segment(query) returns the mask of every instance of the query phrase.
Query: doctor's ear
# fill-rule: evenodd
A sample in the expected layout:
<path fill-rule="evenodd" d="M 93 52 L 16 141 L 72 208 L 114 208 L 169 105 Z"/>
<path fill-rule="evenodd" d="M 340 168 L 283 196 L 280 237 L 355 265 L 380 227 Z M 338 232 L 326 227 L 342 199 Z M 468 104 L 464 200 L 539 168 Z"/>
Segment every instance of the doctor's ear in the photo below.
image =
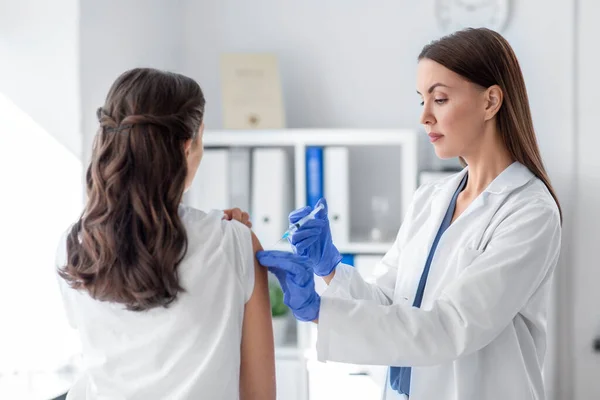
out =
<path fill-rule="evenodd" d="M 485 113 L 485 121 L 492 119 L 496 115 L 500 108 L 502 104 L 503 100 L 503 93 L 501 88 L 497 85 L 493 85 L 486 89 L 485 94 L 485 106 L 486 104 Z"/>
<path fill-rule="evenodd" d="M 186 157 L 189 156 L 191 150 L 193 139 L 187 139 L 184 144 L 184 152 Z"/>

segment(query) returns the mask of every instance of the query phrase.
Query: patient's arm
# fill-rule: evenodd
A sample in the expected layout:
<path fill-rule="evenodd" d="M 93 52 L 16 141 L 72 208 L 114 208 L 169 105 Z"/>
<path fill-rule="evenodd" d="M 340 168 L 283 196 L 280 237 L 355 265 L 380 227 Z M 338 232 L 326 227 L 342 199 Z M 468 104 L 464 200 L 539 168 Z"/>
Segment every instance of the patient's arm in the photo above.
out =
<path fill-rule="evenodd" d="M 245 305 L 242 333 L 240 383 L 240 400 L 274 400 L 276 396 L 275 375 L 274 348 L 270 302 L 269 297 L 267 275 L 267 269 L 259 265 L 258 261 L 254 259 L 255 282 L 254 289 L 249 301 Z M 252 232 L 253 249 L 254 253 L 262 249 L 261 243 Z"/>

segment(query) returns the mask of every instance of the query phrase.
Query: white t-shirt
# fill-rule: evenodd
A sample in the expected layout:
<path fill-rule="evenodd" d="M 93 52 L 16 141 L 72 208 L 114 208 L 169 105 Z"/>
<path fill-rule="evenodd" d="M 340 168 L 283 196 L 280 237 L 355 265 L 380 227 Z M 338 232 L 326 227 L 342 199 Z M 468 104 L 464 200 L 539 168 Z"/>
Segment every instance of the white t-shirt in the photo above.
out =
<path fill-rule="evenodd" d="M 94 399 L 126 400 L 233 399 L 239 399 L 240 349 L 244 306 L 251 296 L 254 286 L 254 257 L 250 230 L 239 222 L 222 220 L 222 212 L 207 213 L 182 205 L 178 211 L 188 235 L 188 251 L 178 268 L 181 286 L 186 290 L 167 308 L 156 308 L 142 312 L 127 311 L 121 304 L 93 300 L 87 293 L 70 288 L 65 281 L 59 278 L 61 289 L 70 323 L 78 329 L 83 351 L 83 374 L 68 394 L 67 400 Z M 66 243 L 63 237 L 57 256 L 57 266 L 66 265 Z"/>

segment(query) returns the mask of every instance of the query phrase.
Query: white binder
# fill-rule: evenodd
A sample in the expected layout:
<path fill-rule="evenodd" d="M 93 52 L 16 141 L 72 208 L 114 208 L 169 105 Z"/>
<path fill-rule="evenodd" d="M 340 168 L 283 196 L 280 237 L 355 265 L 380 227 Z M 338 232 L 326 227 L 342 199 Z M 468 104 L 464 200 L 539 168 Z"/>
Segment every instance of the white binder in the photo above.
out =
<path fill-rule="evenodd" d="M 293 186 L 290 162 L 288 154 L 283 148 L 258 148 L 253 150 L 252 156 L 251 218 L 254 232 L 265 248 L 271 248 L 281 237 L 288 227 L 288 215 L 292 210 Z"/>
<path fill-rule="evenodd" d="M 349 198 L 350 189 L 349 170 L 349 156 L 347 147 L 327 147 L 324 151 L 324 194 L 328 204 L 328 208 L 329 218 L 333 241 L 337 245 L 344 245 L 350 242 L 350 221 Z"/>
<path fill-rule="evenodd" d="M 229 152 L 225 149 L 205 149 L 201 162 L 191 187 L 184 195 L 184 203 L 190 206 L 201 210 L 207 212 L 213 209 L 223 210 L 230 207 L 230 199 L 228 179 L 229 169 Z"/>
<path fill-rule="evenodd" d="M 234 147 L 229 150 L 229 192 L 231 197 L 229 203 L 230 207 L 236 207 L 248 212 L 251 206 L 250 195 L 251 176 L 250 169 L 251 162 L 250 157 L 250 148 L 244 147 Z"/>

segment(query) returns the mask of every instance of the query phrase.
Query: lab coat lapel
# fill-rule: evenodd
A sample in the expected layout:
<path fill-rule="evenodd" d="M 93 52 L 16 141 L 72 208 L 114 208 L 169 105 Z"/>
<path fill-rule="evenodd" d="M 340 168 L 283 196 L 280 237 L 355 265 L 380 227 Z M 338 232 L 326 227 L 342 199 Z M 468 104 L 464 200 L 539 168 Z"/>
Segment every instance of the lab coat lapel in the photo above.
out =
<path fill-rule="evenodd" d="M 438 184 L 432 194 L 431 206 L 426 233 L 426 240 L 424 243 L 424 247 L 420 249 L 419 256 L 419 263 L 425 265 L 426 260 L 436 235 L 440 227 L 449 205 L 452 198 L 461 181 L 467 172 L 467 167 L 450 179 L 444 182 Z"/>
<path fill-rule="evenodd" d="M 488 186 L 467 208 L 461 215 L 459 219 L 463 219 L 482 206 L 491 207 L 495 209 L 501 204 L 510 193 L 529 182 L 534 176 L 528 168 L 518 162 L 513 162 L 492 181 Z"/>
<path fill-rule="evenodd" d="M 431 237 L 430 245 L 433 240 L 447 211 L 449 204 L 461 181 L 469 169 L 466 168 L 444 183 L 440 183 L 433 194 L 431 213 L 430 220 L 432 222 Z"/>
<path fill-rule="evenodd" d="M 514 162 L 509 166 L 489 184 L 485 191 L 486 192 L 492 194 L 507 194 L 529 182 L 535 175 L 524 165 L 518 162 Z"/>
<path fill-rule="evenodd" d="M 413 296 L 418 284 L 422 270 L 436 235 L 440 227 L 451 200 L 462 179 L 468 171 L 467 167 L 453 177 L 444 182 L 438 183 L 432 193 L 429 216 L 426 227 L 418 237 L 417 241 L 419 245 L 412 248 L 411 262 L 418 266 L 414 274 L 407 280 L 408 286 L 404 289 Z M 466 224 L 471 225 L 473 221 L 465 218 L 469 215 L 485 206 L 492 208 L 488 214 L 490 218 L 508 195 L 517 188 L 527 183 L 534 176 L 526 167 L 516 161 L 508 167 L 480 194 L 448 229 L 444 236 L 461 234 L 460 224 Z M 490 221 L 479 221 L 477 225 L 483 231 L 479 233 L 480 237 Z M 471 230 L 479 229 L 472 225 Z M 440 244 L 437 249 L 440 250 Z"/>
<path fill-rule="evenodd" d="M 488 226 L 491 219 L 507 198 L 513 191 L 529 182 L 534 176 L 526 167 L 516 161 L 498 175 L 479 196 L 475 199 L 452 225 L 447 230 L 441 240 L 436 251 L 441 253 L 434 260 L 431 267 L 428 283 L 423 300 L 423 306 L 428 306 L 430 299 L 429 295 L 438 292 L 436 287 L 444 273 L 437 266 L 436 259 L 445 260 L 451 248 L 461 243 L 469 242 L 474 249 L 479 249 Z M 442 184 L 433 194 L 432 204 L 430 216 L 431 223 L 427 231 L 427 248 L 421 249 L 418 258 L 419 265 L 425 265 L 425 261 L 449 205 L 451 199 L 462 179 L 467 172 L 466 168 L 455 177 Z M 414 278 L 412 284 L 415 288 L 418 284 L 418 279 Z M 465 235 L 470 236 L 467 241 Z M 468 217 L 472 214 L 473 218 Z"/>
<path fill-rule="evenodd" d="M 466 168 L 454 176 L 447 180 L 437 184 L 431 194 L 431 199 L 428 218 L 426 224 L 415 238 L 415 245 L 411 247 L 410 263 L 415 266 L 414 269 L 409 269 L 412 273 L 406 277 L 400 291 L 405 299 L 413 303 L 415 294 L 432 245 L 446 213 L 451 200 L 457 188 L 467 171 Z"/>

